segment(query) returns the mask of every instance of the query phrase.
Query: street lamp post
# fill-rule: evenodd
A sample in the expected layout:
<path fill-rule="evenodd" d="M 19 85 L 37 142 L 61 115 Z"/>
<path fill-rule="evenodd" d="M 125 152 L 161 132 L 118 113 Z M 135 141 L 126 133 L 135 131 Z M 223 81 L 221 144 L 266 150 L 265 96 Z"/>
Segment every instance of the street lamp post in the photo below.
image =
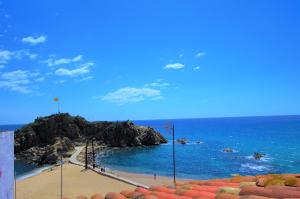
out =
<path fill-rule="evenodd" d="M 63 197 L 63 154 L 62 156 L 63 151 L 63 147 L 62 136 L 61 129 L 59 129 L 60 141 L 60 167 L 61 171 L 60 174 L 61 172 L 60 179 L 60 198 L 62 199 Z M 60 108 L 59 99 L 60 98 L 56 97 L 52 100 L 57 103 L 58 114 L 60 114 Z M 61 116 L 59 115 L 58 115 L 59 117 Z"/>
<path fill-rule="evenodd" d="M 172 130 L 172 151 L 173 167 L 173 181 L 175 187 L 176 181 L 176 167 L 175 152 L 175 129 L 174 124 L 170 125 L 166 125 L 165 127 L 167 131 Z"/>
<path fill-rule="evenodd" d="M 92 152 L 93 166 L 93 170 L 95 167 L 95 157 L 94 144 L 94 136 L 92 139 Z"/>

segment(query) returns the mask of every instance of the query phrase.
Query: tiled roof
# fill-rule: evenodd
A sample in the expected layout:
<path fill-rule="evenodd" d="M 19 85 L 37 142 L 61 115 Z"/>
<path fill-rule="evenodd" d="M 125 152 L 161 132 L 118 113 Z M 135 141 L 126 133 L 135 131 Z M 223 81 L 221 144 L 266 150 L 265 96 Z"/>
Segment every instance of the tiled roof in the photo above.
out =
<path fill-rule="evenodd" d="M 296 198 L 300 199 L 300 174 L 267 174 L 269 175 L 247 176 L 236 176 L 232 178 L 208 180 L 199 180 L 189 181 L 182 183 L 177 183 L 176 186 L 153 186 L 149 189 L 137 188 L 134 190 L 124 190 L 119 193 L 110 192 L 104 197 L 98 194 L 93 195 L 90 199 L 164 199 L 239 199 L 257 199 L 280 198 L 285 198 L 289 199 Z M 79 196 L 75 199 L 88 199 L 88 197 L 83 196 Z"/>

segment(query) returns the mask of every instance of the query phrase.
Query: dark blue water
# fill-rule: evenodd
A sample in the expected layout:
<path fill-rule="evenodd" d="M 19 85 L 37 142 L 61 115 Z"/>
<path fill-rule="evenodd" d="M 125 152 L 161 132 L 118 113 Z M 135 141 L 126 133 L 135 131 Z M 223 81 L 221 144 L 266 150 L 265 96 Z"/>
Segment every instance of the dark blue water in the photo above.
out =
<path fill-rule="evenodd" d="M 176 164 L 177 176 L 183 178 L 195 178 L 200 179 L 228 177 L 233 174 L 252 175 L 260 173 L 300 173 L 300 116 L 277 116 L 275 117 L 254 117 L 232 118 L 194 119 L 164 120 L 135 121 L 135 124 L 150 126 L 161 132 L 166 137 L 171 141 L 171 134 L 166 132 L 164 126 L 169 123 L 174 123 L 175 127 L 175 139 L 184 137 L 190 140 L 187 145 L 176 144 Z M 122 149 L 116 149 L 108 153 L 98 155 L 97 160 L 99 164 L 115 169 L 132 172 L 152 174 L 156 173 L 160 175 L 172 176 L 172 147 L 171 142 L 160 146 Z M 254 152 L 266 153 L 266 157 L 258 161 L 252 157 Z M 221 150 L 228 147 L 234 149 L 235 153 L 225 153 Z M 197 144 L 196 141 L 201 141 L 201 144 Z"/>
<path fill-rule="evenodd" d="M 13 131 L 17 129 L 22 127 L 24 125 L 19 124 L 16 124 L 12 125 L 0 125 L 0 131 Z"/>

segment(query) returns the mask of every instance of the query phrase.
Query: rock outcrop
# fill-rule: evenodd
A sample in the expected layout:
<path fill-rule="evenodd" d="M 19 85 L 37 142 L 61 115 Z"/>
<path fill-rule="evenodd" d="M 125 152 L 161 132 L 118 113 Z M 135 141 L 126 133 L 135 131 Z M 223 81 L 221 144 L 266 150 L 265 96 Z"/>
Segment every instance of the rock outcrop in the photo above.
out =
<path fill-rule="evenodd" d="M 183 138 L 179 138 L 181 139 L 178 139 L 175 141 L 181 144 L 187 144 L 188 140 L 189 139 Z"/>
<path fill-rule="evenodd" d="M 62 113 L 43 117 L 39 117 L 33 122 L 15 131 L 15 152 L 17 157 L 25 158 L 38 164 L 52 164 L 57 162 L 58 155 L 61 151 L 64 155 L 69 151 L 74 149 L 74 143 L 83 143 L 87 140 L 94 138 L 97 144 L 109 147 L 125 147 L 144 146 L 157 145 L 168 142 L 161 134 L 150 127 L 136 126 L 131 121 L 119 122 L 89 122 L 79 116 L 73 117 L 66 113 Z"/>
<path fill-rule="evenodd" d="M 233 149 L 229 148 L 225 148 L 224 147 L 223 152 L 228 153 L 232 153 L 233 151 Z"/>
<path fill-rule="evenodd" d="M 256 151 L 253 155 L 253 156 L 255 160 L 259 160 L 265 156 L 266 155 L 262 153 L 258 153 Z"/>

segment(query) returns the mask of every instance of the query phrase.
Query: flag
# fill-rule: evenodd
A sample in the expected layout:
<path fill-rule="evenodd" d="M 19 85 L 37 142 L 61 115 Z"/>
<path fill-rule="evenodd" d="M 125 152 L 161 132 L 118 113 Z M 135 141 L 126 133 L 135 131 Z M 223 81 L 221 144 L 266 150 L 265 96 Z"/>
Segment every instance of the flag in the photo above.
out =
<path fill-rule="evenodd" d="M 164 127 L 166 131 L 167 134 L 172 134 L 173 124 L 174 123 L 169 122 L 165 124 Z"/>
<path fill-rule="evenodd" d="M 56 102 L 60 101 L 59 100 L 59 98 L 55 97 L 54 100 Z"/>

